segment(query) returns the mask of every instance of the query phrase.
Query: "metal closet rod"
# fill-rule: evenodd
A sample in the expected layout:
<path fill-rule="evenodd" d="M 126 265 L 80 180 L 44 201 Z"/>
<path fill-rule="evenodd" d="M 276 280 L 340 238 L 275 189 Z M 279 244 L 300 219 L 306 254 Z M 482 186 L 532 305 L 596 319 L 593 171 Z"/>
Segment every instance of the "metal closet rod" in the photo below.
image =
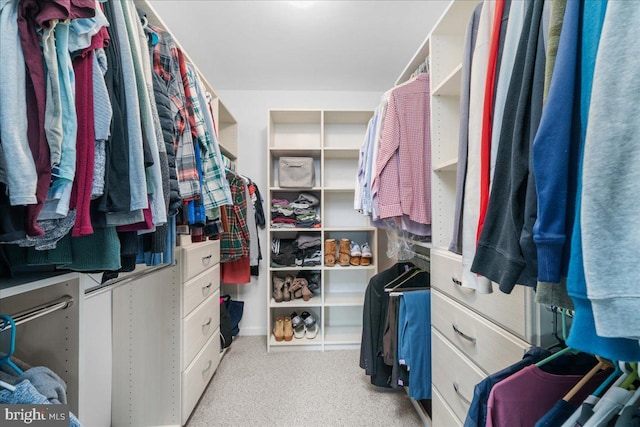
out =
<path fill-rule="evenodd" d="M 73 297 L 66 295 L 53 301 L 39 305 L 35 307 L 22 311 L 11 316 L 17 326 L 60 310 L 66 309 L 72 306 L 74 301 Z M 3 331 L 11 328 L 11 324 L 0 330 Z"/>

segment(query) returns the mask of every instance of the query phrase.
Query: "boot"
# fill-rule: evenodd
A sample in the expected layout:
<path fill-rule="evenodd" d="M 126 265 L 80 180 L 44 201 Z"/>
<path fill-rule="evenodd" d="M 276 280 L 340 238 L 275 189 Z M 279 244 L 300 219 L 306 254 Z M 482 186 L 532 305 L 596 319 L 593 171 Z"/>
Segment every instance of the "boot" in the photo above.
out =
<path fill-rule="evenodd" d="M 297 278 L 295 279 L 294 279 L 290 288 L 291 289 L 289 289 L 292 295 L 292 299 L 301 298 L 302 298 L 303 294 L 302 291 L 303 285 L 303 281 L 306 282 L 306 279 Z"/>
<path fill-rule="evenodd" d="M 283 301 L 284 296 L 283 291 L 284 285 L 284 281 L 281 277 L 274 276 L 273 279 L 273 291 L 272 295 L 275 301 L 275 302 L 279 303 Z"/>
<path fill-rule="evenodd" d="M 302 293 L 303 301 L 307 301 L 314 296 L 314 293 L 308 288 L 308 284 L 307 280 L 303 279 L 298 279 L 303 281 Z"/>
<path fill-rule="evenodd" d="M 287 275 L 284 281 L 283 298 L 283 300 L 286 302 L 291 300 L 292 299 L 292 295 L 290 289 L 294 279 L 293 276 Z"/>
<path fill-rule="evenodd" d="M 293 334 L 293 329 L 292 325 L 291 318 L 287 316 L 284 319 L 283 336 L 285 341 L 291 341 L 293 338 L 294 332 Z"/>
<path fill-rule="evenodd" d="M 275 325 L 273 329 L 273 334 L 275 338 L 278 342 L 282 341 L 284 338 L 284 321 L 282 317 L 277 317 L 276 320 Z"/>
<path fill-rule="evenodd" d="M 324 261 L 326 266 L 332 267 L 335 266 L 336 258 L 337 243 L 336 239 L 326 239 L 325 242 Z"/>
<path fill-rule="evenodd" d="M 338 259 L 340 266 L 346 267 L 349 266 L 351 258 L 350 253 L 351 253 L 350 248 L 350 243 L 351 243 L 350 239 L 341 239 L 340 242 L 339 255 Z"/>

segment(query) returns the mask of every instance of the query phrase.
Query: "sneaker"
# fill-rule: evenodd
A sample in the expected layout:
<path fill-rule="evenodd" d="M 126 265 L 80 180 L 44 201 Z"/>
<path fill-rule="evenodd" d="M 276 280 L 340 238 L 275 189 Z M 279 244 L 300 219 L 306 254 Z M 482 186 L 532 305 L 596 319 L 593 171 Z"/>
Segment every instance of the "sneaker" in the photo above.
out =
<path fill-rule="evenodd" d="M 368 242 L 366 242 L 362 244 L 361 249 L 361 256 L 360 265 L 365 266 L 367 266 L 371 264 L 372 257 L 372 253 L 369 245 Z"/>
<path fill-rule="evenodd" d="M 350 247 L 350 264 L 354 266 L 356 266 L 360 265 L 360 261 L 362 254 L 360 246 L 355 242 L 351 240 Z"/>
<path fill-rule="evenodd" d="M 308 312 L 304 310 L 300 315 L 304 322 L 305 332 L 307 339 L 315 339 L 319 331 L 319 328 L 316 321 L 315 317 Z"/>

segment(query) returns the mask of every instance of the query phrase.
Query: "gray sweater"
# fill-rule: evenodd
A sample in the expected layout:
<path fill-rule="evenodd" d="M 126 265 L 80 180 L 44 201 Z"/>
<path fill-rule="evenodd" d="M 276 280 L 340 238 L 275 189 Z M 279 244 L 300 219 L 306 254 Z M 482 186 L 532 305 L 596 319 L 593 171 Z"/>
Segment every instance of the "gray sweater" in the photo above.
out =
<path fill-rule="evenodd" d="M 637 99 L 640 89 L 638 74 L 640 63 L 640 1 L 610 1 L 607 7 L 595 67 L 587 131 L 584 150 L 582 201 L 582 242 L 588 299 L 591 299 L 598 336 L 640 338 L 640 287 L 637 282 L 640 275 L 640 131 L 640 104 Z"/>

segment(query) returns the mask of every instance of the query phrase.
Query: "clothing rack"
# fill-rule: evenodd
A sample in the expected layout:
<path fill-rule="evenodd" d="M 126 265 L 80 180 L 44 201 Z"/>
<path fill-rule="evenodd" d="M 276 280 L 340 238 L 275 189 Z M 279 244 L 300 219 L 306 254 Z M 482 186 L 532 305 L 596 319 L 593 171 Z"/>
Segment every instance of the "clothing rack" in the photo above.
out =
<path fill-rule="evenodd" d="M 390 288 L 389 290 L 385 289 L 386 292 L 388 292 L 390 297 L 401 296 L 404 294 L 404 291 L 392 291 Z M 409 292 L 418 291 L 431 290 L 431 288 L 429 287 L 417 287 L 413 288 L 407 288 L 406 291 Z"/>
<path fill-rule="evenodd" d="M 37 306 L 20 312 L 12 316 L 16 326 L 20 325 L 60 310 L 66 309 L 72 306 L 74 301 L 73 297 L 66 295 L 56 300 L 46 303 Z M 10 329 L 12 325 L 8 325 L 1 330 L 4 331 Z"/>

